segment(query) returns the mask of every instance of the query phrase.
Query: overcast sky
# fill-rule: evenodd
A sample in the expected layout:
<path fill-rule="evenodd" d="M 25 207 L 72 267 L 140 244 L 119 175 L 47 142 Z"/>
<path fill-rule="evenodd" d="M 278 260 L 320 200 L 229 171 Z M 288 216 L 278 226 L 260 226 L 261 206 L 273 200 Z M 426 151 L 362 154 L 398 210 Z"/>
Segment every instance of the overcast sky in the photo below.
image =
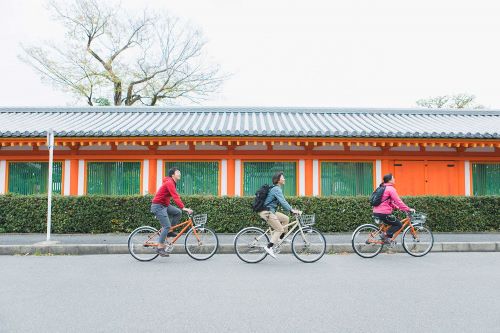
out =
<path fill-rule="evenodd" d="M 162 8 L 200 27 L 208 41 L 207 51 L 231 77 L 222 88 L 221 93 L 201 105 L 226 106 L 287 106 L 414 107 L 416 99 L 436 95 L 466 92 L 475 94 L 479 103 L 491 108 L 500 108 L 500 0 L 426 0 L 414 1 L 388 0 L 312 0 L 308 1 L 272 0 L 184 0 L 138 1 L 122 0 L 122 6 L 136 8 L 146 2 L 151 8 Z M 42 1 L 30 0 L 0 0 L 0 37 L 2 45 L 0 55 L 0 106 L 17 106 L 86 105 L 83 101 L 76 105 L 73 97 L 56 90 L 51 85 L 41 82 L 39 75 L 16 57 L 21 53 L 20 44 L 49 39 L 57 40 L 63 38 L 61 30 L 49 17 Z"/>

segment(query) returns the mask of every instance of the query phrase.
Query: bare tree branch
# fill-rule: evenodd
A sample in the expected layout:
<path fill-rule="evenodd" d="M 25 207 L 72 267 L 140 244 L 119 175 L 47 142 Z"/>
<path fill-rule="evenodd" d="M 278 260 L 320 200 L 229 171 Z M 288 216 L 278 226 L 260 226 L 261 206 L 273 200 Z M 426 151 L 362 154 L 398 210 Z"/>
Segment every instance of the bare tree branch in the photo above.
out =
<path fill-rule="evenodd" d="M 444 108 L 459 109 L 466 108 L 483 109 L 484 106 L 475 102 L 476 96 L 471 94 L 461 93 L 459 94 L 438 96 L 425 99 L 421 99 L 415 102 L 418 106 L 428 108 Z"/>
<path fill-rule="evenodd" d="M 51 0 L 48 7 L 56 20 L 61 23 L 65 31 L 67 42 L 61 46 L 35 45 L 23 48 L 24 54 L 20 57 L 42 75 L 43 79 L 53 83 L 57 87 L 80 96 L 91 106 L 96 97 L 113 101 L 114 105 L 132 105 L 139 102 L 145 105 L 156 105 L 161 102 L 185 99 L 194 102 L 204 100 L 210 95 L 218 92 L 227 76 L 222 75 L 219 66 L 208 62 L 205 50 L 205 42 L 200 31 L 176 18 L 157 11 L 143 12 L 139 15 L 127 11 L 112 1 L 100 2 L 96 0 Z M 126 86 L 126 94 L 122 91 Z"/>

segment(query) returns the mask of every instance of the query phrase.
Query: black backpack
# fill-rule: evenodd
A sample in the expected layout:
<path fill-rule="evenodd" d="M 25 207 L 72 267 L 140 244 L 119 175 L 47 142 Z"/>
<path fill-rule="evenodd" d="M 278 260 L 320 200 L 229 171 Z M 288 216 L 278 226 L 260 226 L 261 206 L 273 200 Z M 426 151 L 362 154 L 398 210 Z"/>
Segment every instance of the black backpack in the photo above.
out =
<path fill-rule="evenodd" d="M 258 212 L 264 211 L 268 207 L 264 207 L 264 203 L 270 190 L 270 189 L 274 187 L 274 185 L 270 185 L 266 184 L 259 188 L 255 194 L 254 204 L 253 202 L 252 207 L 253 211 Z"/>
<path fill-rule="evenodd" d="M 382 199 L 385 189 L 385 185 L 381 185 L 371 194 L 370 198 L 370 202 L 371 206 L 375 207 L 380 205 L 383 202 Z M 385 201 L 389 199 L 388 197 L 387 199 L 383 201 Z"/>

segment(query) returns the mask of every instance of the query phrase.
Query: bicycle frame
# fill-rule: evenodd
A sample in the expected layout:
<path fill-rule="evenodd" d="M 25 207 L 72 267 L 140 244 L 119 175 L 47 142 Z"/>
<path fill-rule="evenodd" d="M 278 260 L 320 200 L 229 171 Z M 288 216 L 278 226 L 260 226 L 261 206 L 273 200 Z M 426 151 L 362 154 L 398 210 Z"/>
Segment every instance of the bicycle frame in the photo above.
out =
<path fill-rule="evenodd" d="M 298 217 L 296 217 L 295 220 L 285 225 L 282 227 L 286 228 L 290 227 L 289 230 L 282 239 L 279 240 L 277 244 L 274 245 L 279 246 L 284 242 L 284 240 L 289 236 L 294 233 L 297 228 L 298 227 L 303 237 L 305 238 L 303 232 L 303 228 L 299 221 Z M 270 226 L 265 232 L 270 238 L 271 235 L 273 230 Z"/>
<path fill-rule="evenodd" d="M 171 244 L 173 244 L 184 234 L 187 229 L 192 228 L 195 236 L 198 241 L 200 241 L 200 239 L 194 225 L 191 217 L 189 217 L 189 219 L 183 222 L 176 225 L 170 227 L 169 232 L 171 232 L 177 229 L 182 227 L 182 229 L 177 235 L 171 242 Z M 159 243 L 150 242 L 151 238 L 152 239 L 161 233 L 163 229 L 163 227 L 160 229 L 154 234 L 147 239 L 145 243 L 145 246 L 157 246 L 158 244 Z"/>
<path fill-rule="evenodd" d="M 397 238 L 399 234 L 405 230 L 408 225 L 411 229 L 412 236 L 413 235 L 415 235 L 415 229 L 411 221 L 410 217 L 407 217 L 401 221 L 402 225 L 400 229 L 394 233 L 393 237 L 389 240 L 393 241 Z M 386 224 L 382 222 L 381 221 L 381 225 L 378 230 L 378 233 L 382 232 L 386 232 L 390 227 L 391 226 Z M 383 244 L 385 243 L 381 240 L 374 240 L 370 242 L 372 242 L 378 244 Z"/>

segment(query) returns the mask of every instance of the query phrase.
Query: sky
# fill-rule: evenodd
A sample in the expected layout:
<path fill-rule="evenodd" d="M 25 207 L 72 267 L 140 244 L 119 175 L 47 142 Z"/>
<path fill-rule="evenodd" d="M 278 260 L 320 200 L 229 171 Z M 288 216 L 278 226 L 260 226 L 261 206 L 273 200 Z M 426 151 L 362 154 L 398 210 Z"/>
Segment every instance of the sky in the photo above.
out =
<path fill-rule="evenodd" d="M 141 1 L 121 0 L 123 7 L 138 10 L 146 4 L 149 8 L 168 11 L 200 28 L 208 42 L 206 51 L 211 59 L 220 64 L 223 71 L 231 74 L 219 93 L 200 104 L 207 106 L 279 106 L 324 107 L 415 107 L 415 100 L 432 96 L 467 92 L 477 96 L 477 102 L 489 108 L 500 109 L 500 2 L 496 0 L 426 0 L 414 1 L 388 0 L 312 0 L 308 1 L 278 0 L 185 0 Z M 85 105 L 85 101 L 76 101 L 73 96 L 55 89 L 18 58 L 22 51 L 20 45 L 47 40 L 65 41 L 60 26 L 51 20 L 43 1 L 27 0 L 0 0 L 0 106 L 54 106 Z"/>

